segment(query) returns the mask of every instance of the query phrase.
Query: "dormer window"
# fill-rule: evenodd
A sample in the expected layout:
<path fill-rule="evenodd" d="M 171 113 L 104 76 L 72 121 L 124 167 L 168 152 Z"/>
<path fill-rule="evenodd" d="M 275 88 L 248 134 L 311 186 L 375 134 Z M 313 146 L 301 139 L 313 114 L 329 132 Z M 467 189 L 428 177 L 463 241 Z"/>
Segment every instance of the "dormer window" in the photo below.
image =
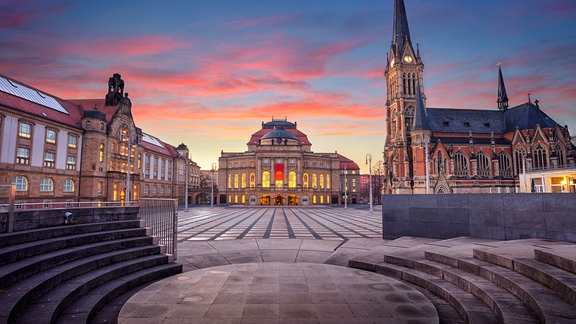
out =
<path fill-rule="evenodd" d="M 466 121 L 464 123 L 465 128 L 466 127 L 470 127 L 470 122 Z"/>
<path fill-rule="evenodd" d="M 490 123 L 489 122 L 485 122 L 484 125 L 487 129 L 488 128 L 490 127 Z"/>
<path fill-rule="evenodd" d="M 443 124 L 443 126 L 448 127 L 449 125 L 449 121 L 444 121 Z"/>

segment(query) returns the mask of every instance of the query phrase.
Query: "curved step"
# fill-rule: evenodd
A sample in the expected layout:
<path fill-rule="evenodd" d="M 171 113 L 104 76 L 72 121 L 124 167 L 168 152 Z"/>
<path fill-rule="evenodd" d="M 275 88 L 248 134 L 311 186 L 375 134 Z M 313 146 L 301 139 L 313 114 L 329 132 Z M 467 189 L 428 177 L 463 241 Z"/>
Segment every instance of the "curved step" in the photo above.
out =
<path fill-rule="evenodd" d="M 13 245 L 59 237 L 70 235 L 107 231 L 118 229 L 135 228 L 141 227 L 143 221 L 139 220 L 124 220 L 122 221 L 114 221 L 98 223 L 80 224 L 74 224 L 59 226 L 42 228 L 16 232 L 0 234 L 0 248 Z"/>
<path fill-rule="evenodd" d="M 65 309 L 74 303 L 77 299 L 109 281 L 116 279 L 143 269 L 160 265 L 167 263 L 168 257 L 164 255 L 154 255 L 142 257 L 137 259 L 124 261 L 103 267 L 94 270 L 73 278 L 54 288 L 36 300 L 27 307 L 22 314 L 10 314 L 9 322 L 17 321 L 23 323 L 54 323 L 61 313 Z"/>
<path fill-rule="evenodd" d="M 110 281 L 78 299 L 60 315 L 57 322 L 72 323 L 89 323 L 97 312 L 108 303 L 121 294 L 134 288 L 172 275 L 178 274 L 182 272 L 182 264 L 170 263 L 144 269 L 130 274 L 114 280 Z"/>
<path fill-rule="evenodd" d="M 534 256 L 536 260 L 556 267 L 569 272 L 576 275 L 576 245 L 569 245 L 571 246 L 556 247 L 547 250 L 537 249 L 534 250 Z"/>
<path fill-rule="evenodd" d="M 136 237 L 136 239 L 132 238 L 109 241 L 98 242 L 69 248 L 38 255 L 0 267 L 0 289 L 6 288 L 39 272 L 46 271 L 52 268 L 68 262 L 92 256 L 101 253 L 143 245 L 149 244 L 153 241 L 150 239 L 139 239 L 147 237 Z"/>
<path fill-rule="evenodd" d="M 151 255 L 157 255 L 160 249 L 160 246 L 149 245 L 152 240 L 148 237 L 143 238 L 132 238 L 126 239 L 121 243 L 129 246 L 133 244 L 138 244 L 136 247 L 104 253 L 74 261 L 58 266 L 46 271 L 41 272 L 10 287 L 0 294 L 0 318 L 12 318 L 24 311 L 29 304 L 36 298 L 44 294 L 60 284 L 75 277 L 97 269 L 104 266 L 122 261 L 128 260 Z"/>
<path fill-rule="evenodd" d="M 75 246 L 103 241 L 132 237 L 146 236 L 146 228 L 128 228 L 130 229 L 113 230 L 79 234 L 59 237 L 13 245 L 0 249 L 0 265 L 16 262 L 33 256 Z"/>

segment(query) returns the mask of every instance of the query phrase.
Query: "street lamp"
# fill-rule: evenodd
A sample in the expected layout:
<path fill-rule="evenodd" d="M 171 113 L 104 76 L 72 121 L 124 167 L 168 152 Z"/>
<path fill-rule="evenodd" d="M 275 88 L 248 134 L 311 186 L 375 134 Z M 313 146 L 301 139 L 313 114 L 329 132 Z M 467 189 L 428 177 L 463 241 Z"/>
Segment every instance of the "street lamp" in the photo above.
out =
<path fill-rule="evenodd" d="M 423 143 L 424 145 L 425 153 L 425 162 L 426 190 L 426 194 L 429 194 L 430 183 L 429 168 L 428 146 L 429 142 L 429 138 L 426 136 L 424 136 L 424 140 L 422 141 L 425 143 L 420 142 L 420 144 L 421 148 Z"/>
<path fill-rule="evenodd" d="M 185 189 L 185 212 L 188 212 L 189 194 L 189 153 L 190 152 L 186 151 L 186 155 L 185 160 L 186 164 L 185 169 L 186 176 Z"/>
<path fill-rule="evenodd" d="M 371 164 L 372 158 L 371 154 L 366 154 L 366 164 L 370 165 L 369 166 L 369 197 L 370 211 L 370 215 L 373 215 L 373 206 L 372 179 Z"/>
<path fill-rule="evenodd" d="M 343 208 L 347 208 L 347 176 L 346 163 L 344 163 L 344 197 L 345 207 Z"/>
<path fill-rule="evenodd" d="M 128 206 L 131 198 L 130 197 L 130 187 L 131 157 L 131 141 L 132 143 L 131 137 L 128 132 L 127 130 L 123 130 L 121 136 L 121 140 L 127 143 L 127 166 L 126 171 L 127 169 L 126 181 L 125 198 L 125 202 L 126 206 Z"/>
<path fill-rule="evenodd" d="M 213 208 L 214 198 L 214 173 L 216 168 L 216 164 L 214 161 L 211 166 L 211 195 L 210 200 L 211 204 L 211 208 Z"/>

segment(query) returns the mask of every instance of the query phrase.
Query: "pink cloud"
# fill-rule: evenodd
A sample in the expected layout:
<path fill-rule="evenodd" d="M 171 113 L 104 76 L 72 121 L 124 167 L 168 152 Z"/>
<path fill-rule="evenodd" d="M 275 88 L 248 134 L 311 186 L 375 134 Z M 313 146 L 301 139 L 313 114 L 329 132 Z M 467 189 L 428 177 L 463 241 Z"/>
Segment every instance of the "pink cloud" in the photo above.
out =
<path fill-rule="evenodd" d="M 159 54 L 172 51 L 190 46 L 191 42 L 187 40 L 181 40 L 173 36 L 159 35 L 146 35 L 142 36 L 120 38 L 107 36 L 98 38 L 91 40 L 89 45 L 82 43 L 76 43 L 68 45 L 64 45 L 60 48 L 60 52 L 68 54 L 79 55 L 105 55 L 140 56 Z"/>

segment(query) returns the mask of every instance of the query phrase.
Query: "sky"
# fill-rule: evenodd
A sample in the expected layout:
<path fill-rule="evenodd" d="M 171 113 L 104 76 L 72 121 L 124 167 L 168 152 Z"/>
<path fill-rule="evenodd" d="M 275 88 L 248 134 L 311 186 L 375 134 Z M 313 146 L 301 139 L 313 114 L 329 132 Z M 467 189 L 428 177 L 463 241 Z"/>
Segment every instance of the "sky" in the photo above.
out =
<path fill-rule="evenodd" d="M 205 170 L 218 160 L 221 151 L 243 152 L 251 135 L 273 118 L 287 118 L 309 137 L 314 152 L 338 152 L 355 161 L 367 174 L 366 154 L 371 154 L 373 163 L 381 160 L 385 137 L 385 118 L 386 85 L 384 71 L 392 34 L 393 0 L 283 0 L 188 0 L 184 1 L 0 0 L 0 73 L 63 99 L 105 98 L 109 76 L 120 73 L 133 104 L 132 111 L 136 125 L 145 132 L 175 146 L 184 142 L 189 148 L 192 159 Z M 511 107 L 526 102 L 529 96 L 539 100 L 541 109 L 562 125 L 567 125 L 576 136 L 576 0 L 405 0 L 413 45 L 419 44 L 424 66 L 424 87 L 428 107 L 449 108 L 496 109 L 497 87 L 497 62 L 501 64 Z"/>

